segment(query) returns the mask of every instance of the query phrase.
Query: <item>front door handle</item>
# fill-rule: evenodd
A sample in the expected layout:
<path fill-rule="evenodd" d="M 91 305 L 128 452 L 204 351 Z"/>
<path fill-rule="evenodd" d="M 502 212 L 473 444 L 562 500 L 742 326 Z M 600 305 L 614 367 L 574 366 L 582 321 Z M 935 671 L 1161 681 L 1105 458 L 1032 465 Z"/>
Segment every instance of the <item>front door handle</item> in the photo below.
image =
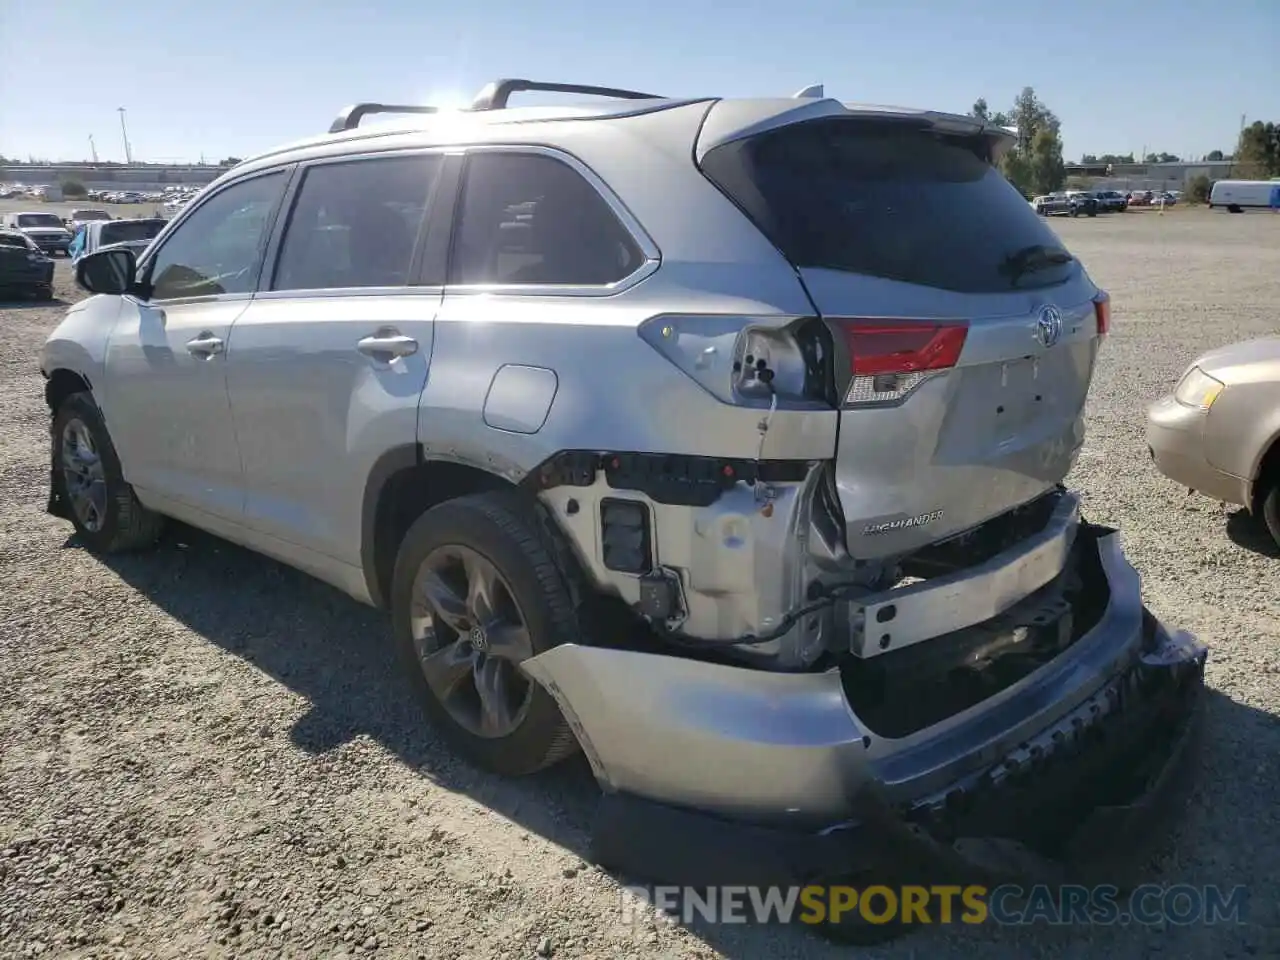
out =
<path fill-rule="evenodd" d="M 362 354 L 384 362 L 389 362 L 393 359 L 413 355 L 419 350 L 418 340 L 407 336 L 396 334 L 385 334 L 366 337 L 357 342 L 357 348 Z"/>
<path fill-rule="evenodd" d="M 204 331 L 197 337 L 187 342 L 186 346 L 189 353 L 194 356 L 206 359 L 222 353 L 224 349 L 224 341 L 209 331 Z"/>

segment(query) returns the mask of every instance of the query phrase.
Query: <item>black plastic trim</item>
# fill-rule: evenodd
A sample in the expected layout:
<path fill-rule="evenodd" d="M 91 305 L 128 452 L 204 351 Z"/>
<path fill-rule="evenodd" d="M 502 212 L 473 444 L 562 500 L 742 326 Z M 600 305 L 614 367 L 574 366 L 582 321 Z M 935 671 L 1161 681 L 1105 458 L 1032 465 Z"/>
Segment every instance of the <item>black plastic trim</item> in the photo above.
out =
<path fill-rule="evenodd" d="M 386 452 L 376 461 L 367 478 L 363 497 L 361 525 L 362 534 L 360 552 L 362 569 L 367 589 L 375 607 L 385 608 L 389 598 L 384 596 L 378 576 L 377 549 L 377 530 L 378 508 L 382 493 L 391 477 L 403 470 L 416 467 L 423 462 L 421 445 L 415 443 L 398 446 Z"/>
<path fill-rule="evenodd" d="M 658 95 L 617 88 L 588 85 L 532 81 L 526 79 L 504 78 L 488 83 L 472 102 L 470 109 L 477 111 L 505 109 L 512 94 L 518 92 L 547 92 L 566 93 L 622 99 L 668 99 Z"/>
<path fill-rule="evenodd" d="M 809 461 L 789 460 L 764 460 L 644 453 L 582 451 L 560 451 L 529 472 L 522 484 L 536 491 L 565 486 L 591 487 L 602 470 L 609 488 L 643 493 L 658 504 L 709 507 L 726 491 L 740 482 L 751 484 L 758 482 L 799 482 L 805 480 L 811 465 Z"/>
<path fill-rule="evenodd" d="M 366 102 L 351 105 L 344 109 L 332 123 L 328 132 L 334 134 L 358 128 L 361 121 L 366 116 L 389 113 L 404 114 L 433 114 L 438 112 L 438 108 L 424 105 L 403 105 Z"/>

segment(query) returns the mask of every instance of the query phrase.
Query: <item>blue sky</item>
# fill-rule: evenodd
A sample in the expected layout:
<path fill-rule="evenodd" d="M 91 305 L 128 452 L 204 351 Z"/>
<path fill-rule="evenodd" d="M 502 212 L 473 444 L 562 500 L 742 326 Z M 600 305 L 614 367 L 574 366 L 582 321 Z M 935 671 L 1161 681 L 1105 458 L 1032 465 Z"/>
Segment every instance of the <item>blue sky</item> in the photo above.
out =
<path fill-rule="evenodd" d="M 251 155 L 280 143 L 323 132 L 342 106 L 356 100 L 418 102 L 469 97 L 491 78 L 510 76 L 626 86 L 671 95 L 788 95 L 815 81 L 839 99 L 965 111 L 982 95 L 995 109 L 1006 107 L 1024 85 L 1031 85 L 1062 121 L 1066 155 L 1147 150 L 1196 155 L 1234 147 L 1241 118 L 1280 120 L 1280 0 L 1178 0 L 1172 3 L 1026 0 L 709 0 L 648 0 L 639 4 L 500 0 L 464 3 L 423 0 L 121 0 L 0 0 L 0 154 L 76 160 L 88 156 L 91 134 L 102 159 L 124 159 L 118 108 L 124 105 L 135 158 L 189 161 Z"/>

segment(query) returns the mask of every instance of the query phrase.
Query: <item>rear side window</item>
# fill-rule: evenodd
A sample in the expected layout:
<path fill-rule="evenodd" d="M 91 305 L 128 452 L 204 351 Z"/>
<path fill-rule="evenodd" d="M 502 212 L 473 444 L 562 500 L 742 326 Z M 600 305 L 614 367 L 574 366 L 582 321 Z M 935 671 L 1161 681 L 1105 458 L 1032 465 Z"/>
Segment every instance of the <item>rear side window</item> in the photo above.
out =
<path fill-rule="evenodd" d="M 420 155 L 355 160 L 318 165 L 307 170 L 286 228 L 272 286 L 272 290 L 297 290 L 409 286 L 414 249 L 432 188 L 440 170 L 441 157 Z"/>
<path fill-rule="evenodd" d="M 919 127 L 893 123 L 841 119 L 801 123 L 713 149 L 703 160 L 703 173 L 736 202 L 795 266 L 825 268 L 961 292 L 1007 291 L 1014 288 L 1011 257 L 1034 246 L 1061 249 L 1061 243 L 1011 184 L 983 157 L 981 145 L 943 136 Z M 1058 284 L 1072 275 L 1074 263 L 1023 273 L 1016 280 L 1017 290 Z"/>
<path fill-rule="evenodd" d="M 166 224 L 165 220 L 122 220 L 106 223 L 100 228 L 99 240 L 102 245 L 124 242 L 150 240 L 155 238 Z"/>
<path fill-rule="evenodd" d="M 644 255 L 598 191 L 566 163 L 545 155 L 479 151 L 468 159 L 461 214 L 456 230 L 448 280 L 449 284 L 541 285 L 605 285 L 625 279 L 643 263 Z"/>

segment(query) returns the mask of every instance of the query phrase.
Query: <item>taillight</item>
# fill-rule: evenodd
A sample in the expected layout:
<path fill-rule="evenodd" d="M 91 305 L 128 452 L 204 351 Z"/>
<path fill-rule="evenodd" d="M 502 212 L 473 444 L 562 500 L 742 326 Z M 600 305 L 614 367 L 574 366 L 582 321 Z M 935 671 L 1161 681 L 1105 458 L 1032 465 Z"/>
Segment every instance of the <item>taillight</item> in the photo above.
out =
<path fill-rule="evenodd" d="M 1109 332 L 1111 316 L 1109 294 L 1101 290 L 1094 298 L 1095 313 L 1097 333 L 1100 338 L 1106 336 Z"/>
<path fill-rule="evenodd" d="M 925 381 L 954 367 L 959 360 L 968 332 L 968 323 L 906 320 L 860 319 L 834 319 L 828 322 L 842 334 L 848 353 L 852 378 L 844 397 L 844 405 L 893 402 L 903 399 Z"/>

